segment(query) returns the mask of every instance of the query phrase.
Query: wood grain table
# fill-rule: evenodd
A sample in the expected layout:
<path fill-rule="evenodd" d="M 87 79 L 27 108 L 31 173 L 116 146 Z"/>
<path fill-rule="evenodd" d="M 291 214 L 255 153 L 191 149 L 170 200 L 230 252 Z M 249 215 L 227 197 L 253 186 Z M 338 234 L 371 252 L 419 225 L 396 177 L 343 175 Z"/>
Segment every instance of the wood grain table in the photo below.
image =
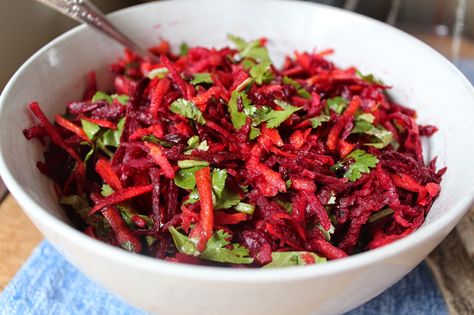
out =
<path fill-rule="evenodd" d="M 450 314 L 461 315 L 474 314 L 474 207 L 472 207 L 456 228 L 430 255 L 426 260 L 434 275 L 448 306 Z M 7 195 L 0 203 L 0 289 L 1 292 L 31 254 L 32 250 L 41 242 L 42 236 L 23 212 L 11 195 Z M 427 42 L 444 54 L 449 55 L 449 38 L 441 38 L 420 34 L 418 37 Z M 474 58 L 474 40 L 465 40 L 462 47 L 462 56 Z"/>

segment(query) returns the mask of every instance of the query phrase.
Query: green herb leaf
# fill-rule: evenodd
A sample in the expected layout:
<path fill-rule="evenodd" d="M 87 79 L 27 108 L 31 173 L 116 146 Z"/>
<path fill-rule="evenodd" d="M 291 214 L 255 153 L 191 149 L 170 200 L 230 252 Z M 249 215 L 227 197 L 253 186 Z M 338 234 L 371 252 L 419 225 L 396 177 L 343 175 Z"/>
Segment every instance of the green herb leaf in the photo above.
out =
<path fill-rule="evenodd" d="M 123 248 L 128 251 L 132 252 L 136 252 L 135 251 L 133 244 L 129 241 L 125 241 L 127 242 L 120 244 L 122 248 Z"/>
<path fill-rule="evenodd" d="M 184 204 L 193 204 L 199 200 L 199 196 L 198 192 L 196 188 L 194 188 L 188 196 L 188 198 L 185 202 Z"/>
<path fill-rule="evenodd" d="M 206 244 L 206 248 L 203 252 L 199 252 L 196 248 L 194 241 L 178 231 L 174 227 L 170 227 L 169 229 L 176 247 L 181 252 L 188 255 L 197 256 L 202 259 L 223 263 L 242 264 L 248 264 L 253 262 L 253 258 L 249 257 L 249 253 L 247 248 L 240 246 L 240 244 L 232 244 L 232 249 L 226 248 L 231 244 L 228 240 L 231 236 L 222 230 L 214 232 L 212 236 Z"/>
<path fill-rule="evenodd" d="M 354 128 L 352 129 L 351 133 L 363 133 L 375 137 L 375 142 L 367 143 L 363 144 L 367 146 L 372 146 L 380 149 L 385 147 L 390 144 L 393 140 L 393 135 L 391 132 L 380 126 L 376 127 L 372 124 L 375 118 L 372 114 L 362 114 L 357 117 Z"/>
<path fill-rule="evenodd" d="M 330 116 L 323 114 L 320 115 L 315 117 L 314 117 L 310 119 L 312 127 L 313 128 L 317 128 L 323 124 L 324 122 L 328 122 L 330 120 Z"/>
<path fill-rule="evenodd" d="M 359 70 L 356 70 L 356 74 L 363 80 L 369 83 L 374 84 L 383 84 L 383 82 L 382 81 L 378 79 L 372 74 L 363 75 Z"/>
<path fill-rule="evenodd" d="M 306 99 L 311 99 L 311 94 L 304 88 L 302 86 L 299 82 L 286 76 L 283 77 L 283 82 L 284 84 L 294 86 L 297 91 L 298 95 Z"/>
<path fill-rule="evenodd" d="M 249 139 L 252 140 L 256 139 L 261 133 L 260 129 L 254 126 L 251 126 L 250 129 L 249 135 Z"/>
<path fill-rule="evenodd" d="M 190 83 L 194 85 L 203 84 L 213 84 L 214 82 L 212 79 L 211 74 L 209 73 L 197 73 L 193 74 L 193 80 L 190 81 Z"/>
<path fill-rule="evenodd" d="M 122 118 L 121 118 L 117 124 L 117 129 L 115 130 L 109 129 L 103 133 L 102 137 L 101 138 L 103 145 L 108 146 L 116 147 L 117 148 L 120 144 L 120 139 L 123 132 L 126 118 L 124 117 Z"/>
<path fill-rule="evenodd" d="M 321 232 L 327 241 L 330 241 L 331 239 L 331 235 L 334 234 L 335 230 L 335 228 L 333 224 L 331 223 L 330 229 L 326 231 L 321 225 L 322 224 L 318 224 L 318 227 Z"/>
<path fill-rule="evenodd" d="M 257 117 L 260 121 L 265 122 L 268 128 L 275 128 L 277 127 L 291 116 L 295 112 L 303 108 L 301 107 L 295 107 L 291 105 L 286 102 L 279 100 L 275 100 L 275 103 L 284 110 L 274 110 L 268 107 L 264 107 L 257 109 L 256 114 Z"/>
<path fill-rule="evenodd" d="M 74 195 L 70 195 L 62 197 L 59 199 L 59 203 L 62 205 L 70 206 L 71 207 L 85 220 L 88 216 L 91 207 L 90 207 L 88 199 L 86 194 L 82 195 L 84 196 Z"/>
<path fill-rule="evenodd" d="M 104 100 L 111 105 L 113 100 L 112 97 L 105 93 L 100 91 L 97 91 L 92 98 L 92 102 L 96 102 L 100 100 Z"/>
<path fill-rule="evenodd" d="M 163 79 L 168 73 L 169 71 L 166 67 L 162 67 L 160 68 L 156 68 L 150 71 L 145 75 L 151 80 L 155 78 Z"/>
<path fill-rule="evenodd" d="M 118 102 L 123 105 L 127 105 L 127 104 L 129 101 L 129 96 L 125 94 L 114 94 L 110 96 L 113 98 L 111 99 L 117 99 Z"/>
<path fill-rule="evenodd" d="M 355 181 L 361 177 L 363 173 L 370 173 L 370 168 L 375 168 L 379 161 L 376 156 L 368 153 L 363 150 L 358 149 L 349 154 L 342 162 L 338 162 L 335 166 L 336 169 L 342 167 L 345 162 L 352 161 L 344 175 L 344 177 L 349 179 L 351 181 Z"/>
<path fill-rule="evenodd" d="M 393 214 L 394 212 L 394 210 L 389 207 L 387 207 L 373 214 L 368 218 L 368 222 L 372 223 L 383 218 Z"/>
<path fill-rule="evenodd" d="M 187 43 L 183 42 L 183 44 L 182 42 L 179 48 L 179 54 L 182 56 L 186 56 L 188 54 L 189 50 L 189 45 L 188 47 Z"/>
<path fill-rule="evenodd" d="M 249 252 L 247 248 L 243 247 L 238 243 L 232 244 L 232 249 L 226 248 L 231 243 L 227 240 L 232 237 L 223 231 L 224 230 L 220 230 L 215 232 L 209 241 L 207 242 L 206 249 L 201 253 L 200 258 L 204 259 L 223 263 L 242 264 L 249 264 L 253 262 L 253 258 L 249 257 Z"/>
<path fill-rule="evenodd" d="M 267 48 L 261 46 L 260 40 L 255 40 L 248 42 L 241 38 L 236 36 L 228 35 L 228 39 L 234 43 L 237 47 L 237 49 L 241 58 L 250 58 L 254 59 L 259 62 L 271 62 Z"/>
<path fill-rule="evenodd" d="M 177 162 L 178 166 L 178 167 L 182 169 L 195 167 L 199 167 L 203 168 L 204 167 L 209 166 L 209 162 L 200 160 L 181 160 Z"/>
<path fill-rule="evenodd" d="M 114 191 L 111 187 L 111 186 L 107 184 L 103 184 L 101 190 L 101 195 L 104 197 L 106 197 L 112 194 Z"/>
<path fill-rule="evenodd" d="M 236 205 L 235 205 L 233 209 L 236 211 L 244 213 L 251 215 L 252 215 L 255 209 L 255 206 L 253 205 L 242 202 L 240 202 Z"/>
<path fill-rule="evenodd" d="M 262 267 L 266 268 L 285 267 L 291 266 L 304 265 L 308 264 L 304 256 L 310 256 L 308 257 L 314 259 L 315 263 L 323 263 L 327 261 L 326 258 L 321 257 L 311 252 L 305 252 L 303 251 L 299 252 L 296 251 L 292 252 L 272 252 L 272 262 Z"/>
<path fill-rule="evenodd" d="M 201 169 L 206 166 L 194 166 L 196 167 L 184 168 L 180 169 L 175 175 L 174 179 L 174 183 L 179 187 L 183 188 L 184 189 L 192 190 L 194 189 L 196 185 L 195 176 L 195 172 Z"/>
<path fill-rule="evenodd" d="M 181 98 L 172 103 L 170 107 L 170 110 L 174 113 L 179 114 L 185 117 L 193 120 L 197 122 L 203 126 L 206 122 L 201 111 L 197 108 L 195 104 L 191 102 Z"/>
<path fill-rule="evenodd" d="M 341 97 L 336 97 L 328 99 L 327 100 L 327 107 L 331 110 L 332 110 L 339 115 L 343 112 L 349 102 L 350 101 L 345 98 Z"/>
<path fill-rule="evenodd" d="M 212 185 L 213 191 L 219 200 L 222 196 L 222 192 L 223 193 L 227 177 L 227 171 L 228 170 L 215 168 L 212 172 Z"/>
<path fill-rule="evenodd" d="M 286 188 L 290 188 L 292 183 L 291 179 L 289 179 L 285 181 Z"/>
<path fill-rule="evenodd" d="M 168 148 L 174 147 L 173 146 L 172 144 L 158 138 L 153 135 L 146 135 L 141 138 L 142 141 L 150 142 L 151 143 L 158 144 L 163 147 Z"/>
<path fill-rule="evenodd" d="M 194 243 L 186 236 L 177 231 L 174 227 L 170 226 L 169 229 L 168 229 L 173 239 L 175 245 L 179 252 L 189 255 L 194 256 L 198 256 L 200 253 L 197 249 Z"/>
<path fill-rule="evenodd" d="M 100 126 L 94 123 L 84 120 L 81 119 L 81 122 L 82 128 L 89 139 L 92 140 L 96 134 L 100 131 Z"/>
<path fill-rule="evenodd" d="M 231 121 L 236 131 L 246 124 L 247 114 L 243 111 L 238 111 L 237 102 L 241 101 L 244 107 L 250 107 L 251 105 L 250 100 L 245 92 L 239 92 L 235 91 L 231 93 L 231 98 L 228 104 L 228 110 L 230 114 Z"/>
<path fill-rule="evenodd" d="M 200 140 L 199 136 L 195 135 L 195 136 L 190 137 L 187 142 L 187 146 L 185 151 L 184 152 L 185 155 L 190 155 L 194 149 L 196 149 L 200 151 L 207 151 L 209 148 L 209 144 L 208 146 L 207 140 L 205 140 L 202 142 L 200 142 Z"/>
<path fill-rule="evenodd" d="M 268 62 L 263 62 L 259 64 L 255 65 L 251 67 L 249 72 L 251 76 L 255 81 L 258 85 L 271 81 L 273 77 L 273 75 L 271 71 L 271 63 L 267 61 Z"/>
<path fill-rule="evenodd" d="M 289 214 L 291 214 L 293 209 L 293 204 L 290 202 L 280 199 L 276 199 L 277 203 L 281 205 Z"/>
<path fill-rule="evenodd" d="M 241 199 L 241 198 L 240 194 L 233 191 L 227 188 L 225 188 L 222 193 L 222 197 L 215 200 L 214 207 L 215 210 L 222 209 L 228 209 L 233 207 L 240 203 Z"/>

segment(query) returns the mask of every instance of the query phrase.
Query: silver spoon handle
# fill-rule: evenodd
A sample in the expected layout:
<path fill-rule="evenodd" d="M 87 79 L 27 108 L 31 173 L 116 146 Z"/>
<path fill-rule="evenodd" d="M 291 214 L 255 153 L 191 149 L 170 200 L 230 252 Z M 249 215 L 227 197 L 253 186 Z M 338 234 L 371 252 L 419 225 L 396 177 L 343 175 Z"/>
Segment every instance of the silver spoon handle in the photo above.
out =
<path fill-rule="evenodd" d="M 82 23 L 88 24 L 105 33 L 123 45 L 127 47 L 139 55 L 145 57 L 145 56 L 156 62 L 158 61 L 158 57 L 152 54 L 135 43 L 128 38 L 109 22 L 102 12 L 97 8 L 88 0 L 36 0 Z"/>

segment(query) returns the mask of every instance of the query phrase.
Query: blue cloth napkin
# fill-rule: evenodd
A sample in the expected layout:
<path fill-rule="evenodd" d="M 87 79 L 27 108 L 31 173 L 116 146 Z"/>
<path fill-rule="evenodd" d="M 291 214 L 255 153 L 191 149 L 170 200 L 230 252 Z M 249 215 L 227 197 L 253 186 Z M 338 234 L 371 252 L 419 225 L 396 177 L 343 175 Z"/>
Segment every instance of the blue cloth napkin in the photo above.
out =
<path fill-rule="evenodd" d="M 75 315 L 85 314 L 90 315 L 102 315 L 106 314 L 123 315 L 147 315 L 146 313 L 127 304 L 90 280 L 63 258 L 50 243 L 44 241 L 33 253 L 30 258 L 0 295 L 0 315 L 46 315 L 50 314 Z M 411 315 L 447 315 L 448 313 L 446 305 L 426 264 L 422 263 L 397 284 L 379 296 L 355 310 L 351 311 L 347 315 L 378 315 L 382 314 Z"/>

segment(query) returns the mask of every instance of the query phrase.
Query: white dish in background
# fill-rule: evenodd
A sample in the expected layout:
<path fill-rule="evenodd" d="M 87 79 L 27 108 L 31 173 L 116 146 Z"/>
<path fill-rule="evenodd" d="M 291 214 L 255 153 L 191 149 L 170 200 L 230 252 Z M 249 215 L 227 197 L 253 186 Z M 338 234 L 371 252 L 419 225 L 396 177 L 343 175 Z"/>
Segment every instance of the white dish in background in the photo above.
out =
<path fill-rule="evenodd" d="M 271 270 L 245 270 L 176 264 L 129 253 L 94 240 L 69 226 L 56 198 L 51 182 L 36 169 L 36 161 L 41 160 L 43 148 L 37 141 L 27 141 L 20 132 L 32 123 L 26 104 L 36 99 L 50 118 L 57 112 L 63 112 L 66 102 L 81 97 L 85 84 L 84 76 L 87 71 L 96 70 L 102 90 L 111 84 L 105 68 L 123 52 L 118 45 L 89 28 L 81 26 L 61 36 L 39 51 L 20 68 L 4 90 L 0 102 L 0 172 L 8 188 L 34 223 L 65 257 L 92 279 L 132 304 L 150 312 L 162 315 L 226 314 L 265 315 L 335 314 L 347 311 L 367 301 L 395 283 L 415 266 L 448 234 L 470 205 L 474 192 L 474 155 L 472 122 L 474 118 L 474 90 L 468 82 L 446 59 L 424 44 L 402 32 L 366 17 L 324 6 L 300 2 L 282 1 L 189 1 L 156 2 L 126 9 L 111 15 L 112 21 L 138 42 L 149 46 L 157 43 L 160 37 L 168 39 L 176 49 L 183 40 L 191 45 L 222 46 L 227 44 L 226 34 L 231 33 L 250 39 L 263 36 L 268 38 L 270 51 L 275 60 L 281 62 L 283 54 L 298 50 L 333 48 L 337 51 L 331 58 L 340 66 L 356 65 L 364 72 L 371 72 L 394 87 L 391 94 L 400 102 L 418 110 L 420 123 L 436 124 L 440 130 L 430 141 L 427 157 L 439 156 L 438 166 L 449 166 L 443 180 L 441 193 L 422 227 L 413 234 L 388 246 L 344 259 L 319 265 Z"/>

